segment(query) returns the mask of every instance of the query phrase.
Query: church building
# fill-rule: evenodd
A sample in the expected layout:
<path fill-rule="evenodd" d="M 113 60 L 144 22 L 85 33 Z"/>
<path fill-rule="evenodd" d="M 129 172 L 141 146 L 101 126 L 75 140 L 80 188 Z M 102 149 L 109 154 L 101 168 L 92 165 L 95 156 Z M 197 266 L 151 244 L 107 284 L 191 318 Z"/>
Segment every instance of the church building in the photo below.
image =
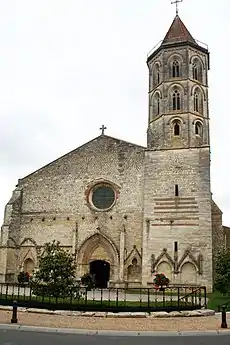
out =
<path fill-rule="evenodd" d="M 225 242 L 225 234 L 222 222 L 222 213 L 213 200 L 210 185 L 210 146 L 208 90 L 209 52 L 207 47 L 195 40 L 177 14 L 164 39 L 148 56 L 147 63 L 149 74 L 149 107 L 147 137 L 147 145 L 144 147 L 105 135 L 103 126 L 101 135 L 23 178 L 19 180 L 10 200 L 6 205 L 0 240 L 0 282 L 17 282 L 18 272 L 23 271 L 31 273 L 36 268 L 45 243 L 59 240 L 62 246 L 74 256 L 77 266 L 76 277 L 80 278 L 85 272 L 95 274 L 97 287 L 152 287 L 155 272 L 165 273 L 171 284 L 184 285 L 205 285 L 210 292 L 213 287 L 214 268 L 213 259 L 216 252 Z"/>

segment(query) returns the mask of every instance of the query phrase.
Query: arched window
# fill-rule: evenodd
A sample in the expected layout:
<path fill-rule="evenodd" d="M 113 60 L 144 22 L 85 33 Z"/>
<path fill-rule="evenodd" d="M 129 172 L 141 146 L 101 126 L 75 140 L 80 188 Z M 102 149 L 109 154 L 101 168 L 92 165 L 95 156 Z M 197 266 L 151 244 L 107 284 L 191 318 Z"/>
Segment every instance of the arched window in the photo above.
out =
<path fill-rule="evenodd" d="M 199 89 L 197 89 L 196 91 L 195 89 L 194 95 L 194 99 L 193 97 L 194 103 L 194 111 L 199 113 L 202 114 L 203 114 L 203 98 L 201 93 Z"/>
<path fill-rule="evenodd" d="M 195 92 L 194 95 L 194 110 L 195 112 L 199 112 L 199 97 L 197 92 Z"/>
<path fill-rule="evenodd" d="M 156 74 L 157 84 L 161 83 L 160 82 L 160 69 L 158 64 L 156 67 Z"/>
<path fill-rule="evenodd" d="M 156 92 L 153 98 L 153 115 L 159 115 L 160 113 L 160 96 L 158 92 Z"/>
<path fill-rule="evenodd" d="M 173 110 L 180 110 L 181 108 L 181 97 L 179 92 L 176 88 L 176 90 L 174 90 L 172 98 L 173 104 Z"/>
<path fill-rule="evenodd" d="M 178 61 L 176 60 L 174 60 L 172 66 L 172 76 L 173 78 L 181 76 L 180 75 L 180 66 Z"/>
<path fill-rule="evenodd" d="M 195 134 L 201 136 L 202 136 L 203 132 L 203 127 L 201 123 L 197 121 L 195 124 Z"/>
<path fill-rule="evenodd" d="M 159 84 L 160 82 L 160 68 L 158 64 L 156 64 L 153 69 L 153 86 L 155 86 Z"/>
<path fill-rule="evenodd" d="M 174 136 L 179 136 L 180 134 L 180 126 L 178 122 L 175 122 L 174 125 Z"/>
<path fill-rule="evenodd" d="M 193 79 L 198 81 L 202 82 L 202 66 L 200 61 L 196 59 L 196 60 L 193 61 L 192 66 L 192 75 Z"/>

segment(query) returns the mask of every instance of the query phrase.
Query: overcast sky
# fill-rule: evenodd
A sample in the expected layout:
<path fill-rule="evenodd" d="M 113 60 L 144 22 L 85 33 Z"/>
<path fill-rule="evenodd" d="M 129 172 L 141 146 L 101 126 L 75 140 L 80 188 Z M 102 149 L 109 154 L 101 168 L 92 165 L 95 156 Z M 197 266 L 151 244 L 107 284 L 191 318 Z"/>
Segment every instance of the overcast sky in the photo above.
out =
<path fill-rule="evenodd" d="M 0 0 L 0 179 L 1 183 L 0 200 L 0 223 L 2 223 L 4 208 L 11 195 L 17 180 L 100 134 L 99 128 L 103 124 L 107 126 L 106 134 L 146 146 L 146 134 L 148 114 L 148 71 L 146 63 L 146 55 L 165 35 L 175 15 L 175 6 L 167 0 Z M 215 200 L 224 213 L 223 218 L 225 225 L 230 225 L 229 150 L 229 136 L 230 114 L 229 101 L 230 59 L 229 20 L 230 0 L 185 0 L 180 6 L 180 17 L 195 38 L 208 44 L 211 55 L 211 70 L 209 74 L 212 159 L 212 190 Z"/>

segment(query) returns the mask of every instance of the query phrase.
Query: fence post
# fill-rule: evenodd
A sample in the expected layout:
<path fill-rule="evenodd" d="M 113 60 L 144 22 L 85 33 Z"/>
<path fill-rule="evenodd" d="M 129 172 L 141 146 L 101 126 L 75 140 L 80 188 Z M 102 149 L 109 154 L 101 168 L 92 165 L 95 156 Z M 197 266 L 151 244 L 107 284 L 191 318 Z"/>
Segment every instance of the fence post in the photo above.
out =
<path fill-rule="evenodd" d="M 17 310 L 18 306 L 17 305 L 17 301 L 14 301 L 13 304 L 12 316 L 11 323 L 16 323 L 18 322 L 17 315 Z"/>
<path fill-rule="evenodd" d="M 226 306 L 223 306 L 222 308 L 222 312 L 221 316 L 222 316 L 221 328 L 228 328 L 227 324 L 226 315 Z"/>

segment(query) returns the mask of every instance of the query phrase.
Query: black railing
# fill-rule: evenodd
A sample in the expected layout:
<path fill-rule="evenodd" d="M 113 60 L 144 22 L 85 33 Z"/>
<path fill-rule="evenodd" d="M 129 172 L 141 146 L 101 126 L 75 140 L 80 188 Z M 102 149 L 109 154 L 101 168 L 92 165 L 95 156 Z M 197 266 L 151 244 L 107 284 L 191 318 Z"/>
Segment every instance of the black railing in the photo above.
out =
<path fill-rule="evenodd" d="M 156 311 L 174 311 L 199 309 L 206 306 L 206 287 L 187 287 L 183 286 L 179 287 L 169 286 L 160 291 L 154 288 L 135 288 L 129 289 L 121 288 L 93 289 L 88 291 L 86 287 L 81 287 L 78 294 L 74 293 L 69 297 L 56 297 L 40 292 L 39 296 L 34 294 L 32 289 L 29 285 L 9 284 L 0 284 L 0 305 L 12 305 L 13 301 L 17 300 L 19 307 L 34 308 L 40 308 L 52 310 L 68 310 L 91 311 L 110 311 L 114 312 L 127 311 L 143 311 L 147 312 Z"/>

